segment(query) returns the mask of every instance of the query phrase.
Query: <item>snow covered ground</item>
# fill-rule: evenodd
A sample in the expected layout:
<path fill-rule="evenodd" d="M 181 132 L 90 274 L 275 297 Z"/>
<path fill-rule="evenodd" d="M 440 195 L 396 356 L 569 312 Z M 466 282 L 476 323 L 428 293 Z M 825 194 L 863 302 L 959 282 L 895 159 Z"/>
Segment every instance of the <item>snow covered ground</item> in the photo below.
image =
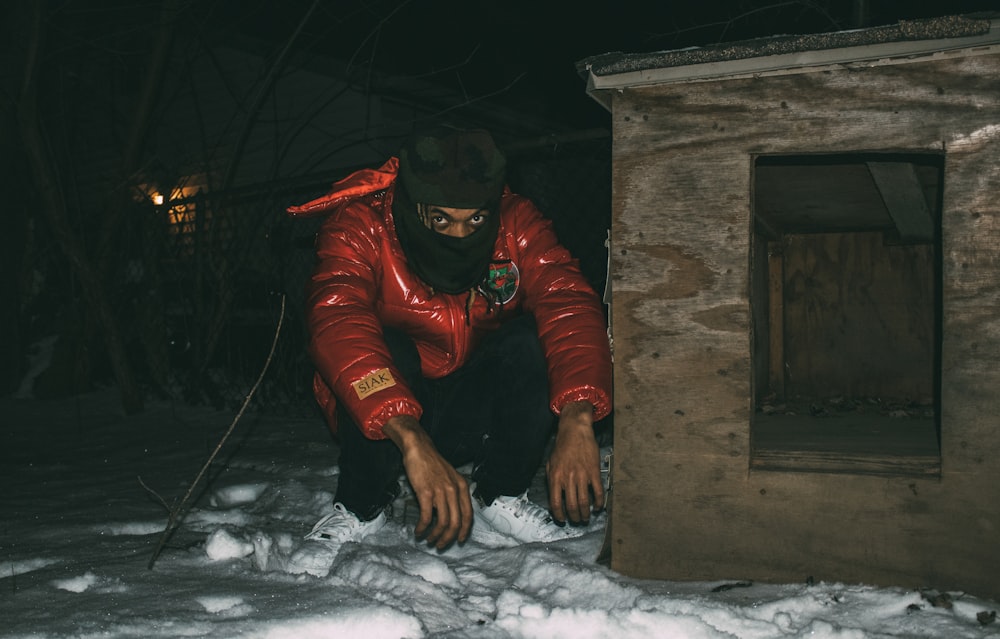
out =
<path fill-rule="evenodd" d="M 582 538 L 546 545 L 507 546 L 472 541 L 439 554 L 413 538 L 414 507 L 400 501 L 391 524 L 371 539 L 345 546 L 327 577 L 287 573 L 283 561 L 329 504 L 337 479 L 335 446 L 318 419 L 284 419 L 246 414 L 197 493 L 194 505 L 150 571 L 147 566 L 167 521 L 166 510 L 139 481 L 169 501 L 179 500 L 233 418 L 233 413 L 169 404 L 156 405 L 140 416 L 123 418 L 113 391 L 55 402 L 0 398 L 0 637 L 260 637 L 300 639 L 314 637 L 515 637 L 712 638 L 867 637 L 1000 638 L 1000 624 L 989 621 L 998 604 L 967 593 L 932 593 L 835 583 L 767 585 L 739 581 L 684 583 L 628 579 L 593 562 L 602 536 L 600 520 Z"/>

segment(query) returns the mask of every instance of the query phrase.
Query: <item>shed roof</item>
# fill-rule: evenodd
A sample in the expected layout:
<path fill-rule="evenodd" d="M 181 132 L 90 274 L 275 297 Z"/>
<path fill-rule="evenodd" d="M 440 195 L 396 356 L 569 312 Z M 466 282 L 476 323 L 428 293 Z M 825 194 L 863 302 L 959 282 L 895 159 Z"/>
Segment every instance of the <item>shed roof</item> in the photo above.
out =
<path fill-rule="evenodd" d="M 957 49 L 996 50 L 1000 45 L 1000 12 L 902 21 L 894 25 L 808 35 L 784 35 L 670 51 L 631 54 L 615 52 L 592 56 L 577 62 L 577 69 L 587 80 L 587 92 L 606 107 L 611 108 L 606 91 L 646 85 L 677 83 L 753 75 L 796 73 L 828 66 L 867 62 L 890 63 Z"/>

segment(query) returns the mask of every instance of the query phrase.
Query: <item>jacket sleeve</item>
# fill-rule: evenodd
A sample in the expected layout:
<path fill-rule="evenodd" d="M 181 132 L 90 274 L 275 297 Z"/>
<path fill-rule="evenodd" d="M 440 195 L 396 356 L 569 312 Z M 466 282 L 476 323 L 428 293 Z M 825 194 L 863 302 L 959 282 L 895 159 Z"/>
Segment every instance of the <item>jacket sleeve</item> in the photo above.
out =
<path fill-rule="evenodd" d="M 526 309 L 534 314 L 538 327 L 540 340 L 548 362 L 551 408 L 557 415 L 568 402 L 588 400 L 594 407 L 595 420 L 608 416 L 612 408 L 611 391 L 612 368 L 606 321 L 600 299 L 580 271 L 578 261 L 558 242 L 550 221 L 544 218 L 531 201 L 512 195 L 515 199 L 517 227 L 515 235 L 521 257 L 522 280 L 524 284 Z"/>
<path fill-rule="evenodd" d="M 365 203 L 356 201 L 342 207 L 324 222 L 316 239 L 317 264 L 308 287 L 306 317 L 310 337 L 309 352 L 319 376 L 370 439 L 384 439 L 383 426 L 394 415 L 411 415 L 419 419 L 423 410 L 393 364 L 382 334 L 381 324 L 376 313 L 376 293 L 379 279 L 378 260 L 380 238 L 386 235 L 381 218 Z"/>

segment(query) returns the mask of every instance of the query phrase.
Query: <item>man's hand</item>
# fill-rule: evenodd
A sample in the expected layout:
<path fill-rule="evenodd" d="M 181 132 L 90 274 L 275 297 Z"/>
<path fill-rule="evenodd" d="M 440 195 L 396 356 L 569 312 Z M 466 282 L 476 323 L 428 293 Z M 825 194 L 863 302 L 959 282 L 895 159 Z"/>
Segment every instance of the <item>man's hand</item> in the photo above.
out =
<path fill-rule="evenodd" d="M 563 522 L 568 518 L 576 523 L 589 521 L 592 505 L 595 510 L 603 509 L 605 497 L 600 472 L 599 449 L 593 430 L 593 406 L 588 402 L 573 402 L 564 406 L 560 414 L 554 448 L 547 464 L 547 471 L 551 511 L 556 520 Z"/>
<path fill-rule="evenodd" d="M 456 540 L 464 542 L 469 534 L 473 519 L 472 505 L 467 483 L 463 476 L 439 454 L 430 438 L 413 416 L 398 416 L 390 419 L 384 427 L 384 433 L 401 449 L 405 471 L 420 506 L 420 517 L 415 529 L 415 534 L 441 550 Z M 436 524 L 427 532 L 433 520 Z"/>

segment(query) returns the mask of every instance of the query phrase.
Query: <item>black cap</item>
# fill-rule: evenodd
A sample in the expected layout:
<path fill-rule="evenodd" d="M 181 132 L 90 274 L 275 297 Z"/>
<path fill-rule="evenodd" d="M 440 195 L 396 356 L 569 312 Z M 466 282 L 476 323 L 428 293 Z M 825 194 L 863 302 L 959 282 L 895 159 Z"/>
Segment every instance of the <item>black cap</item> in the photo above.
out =
<path fill-rule="evenodd" d="M 399 176 L 410 199 L 415 203 L 461 208 L 486 208 L 494 206 L 502 193 L 505 180 L 505 158 L 488 132 L 481 129 L 466 130 L 440 125 L 414 134 L 404 144 L 399 155 Z"/>

